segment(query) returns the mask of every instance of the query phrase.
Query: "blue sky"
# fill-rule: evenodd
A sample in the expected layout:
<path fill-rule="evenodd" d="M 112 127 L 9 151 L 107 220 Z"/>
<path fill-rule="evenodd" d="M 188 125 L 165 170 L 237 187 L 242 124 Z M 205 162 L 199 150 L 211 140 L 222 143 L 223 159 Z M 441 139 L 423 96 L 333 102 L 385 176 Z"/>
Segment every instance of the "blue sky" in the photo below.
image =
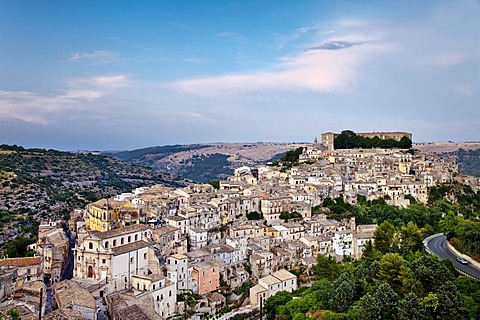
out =
<path fill-rule="evenodd" d="M 411 131 L 414 141 L 480 141 L 480 1 L 273 1 L 207 1 L 94 1 L 0 0 L 0 143 L 66 150 L 86 149 L 93 150 L 132 149 L 157 145 L 214 142 L 248 142 L 265 141 L 288 142 L 312 141 L 323 132 L 350 129 L 356 131 Z"/>

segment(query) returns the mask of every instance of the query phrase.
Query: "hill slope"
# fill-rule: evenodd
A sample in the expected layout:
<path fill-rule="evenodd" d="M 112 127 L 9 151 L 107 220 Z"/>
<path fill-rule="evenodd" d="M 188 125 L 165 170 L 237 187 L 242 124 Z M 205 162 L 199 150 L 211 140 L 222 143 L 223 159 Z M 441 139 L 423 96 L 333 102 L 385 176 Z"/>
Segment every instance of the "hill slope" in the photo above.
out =
<path fill-rule="evenodd" d="M 63 152 L 53 150 L 33 149 L 28 150 L 21 147 L 1 145 L 0 150 L 0 227 L 4 235 L 13 237 L 22 232 L 21 227 L 49 219 L 53 220 L 64 218 L 75 208 L 81 208 L 86 204 L 104 197 L 130 191 L 134 188 L 156 184 L 171 185 L 183 185 L 182 181 L 164 173 L 126 163 L 116 159 L 99 155 Z M 36 236 L 33 231 L 25 236 Z"/>
<path fill-rule="evenodd" d="M 115 152 L 103 153 L 119 159 L 124 160 L 137 165 L 148 166 L 156 170 L 164 171 L 196 181 L 203 182 L 207 182 L 214 179 L 223 179 L 232 174 L 233 170 L 241 166 L 255 166 L 270 161 L 275 158 L 278 158 L 287 151 L 295 149 L 305 144 L 283 143 L 220 143 L 164 146 L 147 148 L 130 151 Z"/>

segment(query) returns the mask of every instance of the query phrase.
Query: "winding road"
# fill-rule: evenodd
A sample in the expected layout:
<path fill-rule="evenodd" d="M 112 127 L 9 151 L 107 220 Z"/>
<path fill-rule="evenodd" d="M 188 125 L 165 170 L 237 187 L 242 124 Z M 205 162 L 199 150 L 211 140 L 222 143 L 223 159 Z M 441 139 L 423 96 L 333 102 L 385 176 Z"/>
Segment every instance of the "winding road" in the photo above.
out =
<path fill-rule="evenodd" d="M 455 260 L 458 256 L 448 249 L 447 244 L 446 236 L 442 234 L 438 234 L 428 238 L 424 243 L 427 250 L 441 259 L 445 259 L 446 258 L 452 261 L 454 268 L 463 273 L 467 275 L 475 278 L 480 279 L 480 269 L 471 264 L 464 265 Z"/>

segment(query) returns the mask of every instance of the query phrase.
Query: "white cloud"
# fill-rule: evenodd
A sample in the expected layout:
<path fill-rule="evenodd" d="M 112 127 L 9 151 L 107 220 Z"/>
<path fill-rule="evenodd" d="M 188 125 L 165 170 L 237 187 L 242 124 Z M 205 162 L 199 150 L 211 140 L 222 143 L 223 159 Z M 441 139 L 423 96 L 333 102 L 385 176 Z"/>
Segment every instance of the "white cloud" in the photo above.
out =
<path fill-rule="evenodd" d="M 120 63 L 122 61 L 118 57 L 114 52 L 101 50 L 90 52 L 74 52 L 70 54 L 69 61 L 76 62 L 86 61 L 95 65 L 108 64 L 116 63 Z"/>
<path fill-rule="evenodd" d="M 454 91 L 457 95 L 465 97 L 470 97 L 474 95 L 475 93 L 475 91 L 472 86 L 468 85 L 459 85 L 454 87 Z"/>
<path fill-rule="evenodd" d="M 93 77 L 72 79 L 66 82 L 66 88 L 61 90 L 59 94 L 53 95 L 47 95 L 26 91 L 0 91 L 0 116 L 5 119 L 14 119 L 36 124 L 47 125 L 54 122 L 63 117 L 73 113 L 95 112 L 95 105 L 90 104 L 92 101 L 97 100 L 114 92 L 118 89 L 131 85 L 131 82 L 127 76 L 123 75 L 108 76 L 102 75 Z"/>
<path fill-rule="evenodd" d="M 281 58 L 277 63 L 274 70 L 253 72 L 244 74 L 236 74 L 181 80 L 174 83 L 173 87 L 182 91 L 205 96 L 216 96 L 242 94 L 246 92 L 255 92 L 267 90 L 288 90 L 292 91 L 307 90 L 322 92 L 342 92 L 351 90 L 357 79 L 359 70 L 364 64 L 375 56 L 393 49 L 392 43 L 376 41 L 380 34 L 370 33 L 364 34 L 357 32 L 333 38 L 327 41 L 355 43 L 340 50 L 316 50 L 310 49 L 294 55 Z"/>

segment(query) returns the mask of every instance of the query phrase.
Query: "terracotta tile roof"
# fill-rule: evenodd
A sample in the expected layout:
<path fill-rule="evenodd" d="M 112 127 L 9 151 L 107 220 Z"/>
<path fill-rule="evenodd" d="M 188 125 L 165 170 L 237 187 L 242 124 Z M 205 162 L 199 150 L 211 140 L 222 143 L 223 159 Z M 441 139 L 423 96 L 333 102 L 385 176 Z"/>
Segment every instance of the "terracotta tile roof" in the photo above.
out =
<path fill-rule="evenodd" d="M 1 259 L 0 262 L 0 267 L 4 266 L 9 267 L 20 267 L 38 265 L 41 263 L 41 257 L 21 257 L 19 258 L 11 258 Z"/>

